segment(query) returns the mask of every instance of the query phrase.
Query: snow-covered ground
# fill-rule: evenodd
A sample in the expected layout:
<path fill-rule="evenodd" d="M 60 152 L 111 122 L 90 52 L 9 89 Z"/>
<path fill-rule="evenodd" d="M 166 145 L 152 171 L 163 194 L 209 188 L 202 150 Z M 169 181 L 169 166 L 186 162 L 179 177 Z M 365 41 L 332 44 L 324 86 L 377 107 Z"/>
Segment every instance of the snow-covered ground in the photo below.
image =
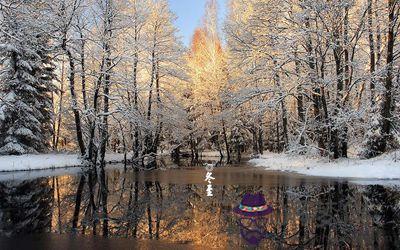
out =
<path fill-rule="evenodd" d="M 76 175 L 84 171 L 82 167 L 70 167 L 68 168 L 62 168 L 46 169 L 42 169 L 34 171 L 20 171 L 4 172 L 0 172 L 0 182 L 7 181 L 19 181 L 32 180 L 37 178 L 46 177 L 52 177 L 70 175 Z"/>
<path fill-rule="evenodd" d="M 11 171 L 19 171 L 36 170 L 49 169 L 71 167 L 77 167 L 82 165 L 82 160 L 78 155 L 74 154 L 39 154 L 37 155 L 32 155 L 10 156 L 0 156 L 0 172 Z M 106 162 L 118 162 L 124 160 L 124 154 L 119 154 L 112 153 L 106 155 Z M 129 159 L 130 155 L 127 155 L 128 159 Z"/>
<path fill-rule="evenodd" d="M 393 180 L 396 179 L 400 180 L 400 151 L 390 153 L 371 159 L 364 160 L 360 159 L 339 159 L 335 161 L 330 161 L 324 158 L 315 158 L 304 156 L 283 154 L 267 153 L 260 156 L 259 158 L 251 159 L 250 162 L 255 165 L 270 170 L 294 172 L 296 173 L 313 176 L 350 178 L 367 179 L 389 179 Z"/>
<path fill-rule="evenodd" d="M 218 151 L 204 151 L 199 154 L 203 157 L 220 157 L 220 152 Z M 223 153 L 225 153 L 224 151 Z"/>

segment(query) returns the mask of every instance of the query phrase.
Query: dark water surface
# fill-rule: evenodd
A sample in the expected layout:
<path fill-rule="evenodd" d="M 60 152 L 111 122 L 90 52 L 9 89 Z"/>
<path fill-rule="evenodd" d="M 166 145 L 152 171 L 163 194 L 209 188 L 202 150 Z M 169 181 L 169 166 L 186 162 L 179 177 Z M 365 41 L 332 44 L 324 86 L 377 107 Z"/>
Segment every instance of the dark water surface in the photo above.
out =
<path fill-rule="evenodd" d="M 162 169 L 136 173 L 128 166 L 126 171 L 122 165 L 107 166 L 105 190 L 97 179 L 98 173 L 90 172 L 80 172 L 76 169 L 50 173 L 42 171 L 42 175 L 54 175 L 50 177 L 42 177 L 38 174 L 0 174 L 0 249 L 31 249 L 27 244 L 38 249 L 104 249 L 112 247 L 116 249 L 139 248 L 148 249 L 211 248 L 239 248 L 254 247 L 257 242 L 260 249 L 340 249 L 398 249 L 400 245 L 400 187 L 376 185 L 358 185 L 343 179 L 312 178 L 297 175 L 266 171 L 246 164 L 216 167 L 212 172 L 213 197 L 207 197 L 206 169 L 202 166 L 195 166 L 185 163 L 180 166 L 167 162 Z M 268 202 L 275 210 L 264 218 L 242 219 L 231 211 L 240 203 L 244 194 L 262 192 Z"/>

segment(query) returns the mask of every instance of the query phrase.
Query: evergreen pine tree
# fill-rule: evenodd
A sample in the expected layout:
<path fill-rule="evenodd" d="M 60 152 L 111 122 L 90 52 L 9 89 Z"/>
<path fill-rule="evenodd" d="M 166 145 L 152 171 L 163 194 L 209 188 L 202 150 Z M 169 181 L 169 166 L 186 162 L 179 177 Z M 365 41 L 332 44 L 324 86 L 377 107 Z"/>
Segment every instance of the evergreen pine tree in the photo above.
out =
<path fill-rule="evenodd" d="M 21 154 L 42 152 L 47 149 L 51 128 L 51 122 L 52 106 L 50 93 L 54 87 L 52 82 L 55 77 L 53 73 L 54 69 L 51 60 L 49 46 L 49 40 L 47 36 L 43 31 L 40 21 L 31 19 L 28 15 L 22 15 L 12 8 L 2 11 L 2 25 L 3 31 L 0 38 L 0 61 L 1 65 L 0 78 L 0 93 L 2 97 L 0 104 L 0 154 Z"/>

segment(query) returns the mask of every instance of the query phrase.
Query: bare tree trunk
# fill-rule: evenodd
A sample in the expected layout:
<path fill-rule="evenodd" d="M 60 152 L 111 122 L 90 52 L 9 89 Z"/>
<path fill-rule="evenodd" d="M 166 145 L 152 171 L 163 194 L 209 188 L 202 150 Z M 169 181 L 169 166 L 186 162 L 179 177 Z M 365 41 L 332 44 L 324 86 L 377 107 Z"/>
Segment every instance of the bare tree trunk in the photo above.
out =
<path fill-rule="evenodd" d="M 258 139 L 257 137 L 258 141 L 257 143 L 258 145 L 258 152 L 261 154 L 263 154 L 264 148 L 264 141 L 263 137 L 264 137 L 263 129 L 262 125 L 263 126 L 261 122 L 261 118 L 260 120 L 260 125 L 258 127 Z"/>
<path fill-rule="evenodd" d="M 310 20 L 308 16 L 305 19 L 305 27 L 307 31 L 306 42 L 307 61 L 309 69 L 309 78 L 312 86 L 312 95 L 314 116 L 317 122 L 317 127 L 315 133 L 318 142 L 318 146 L 322 155 L 324 149 L 326 149 L 322 133 L 323 132 L 321 128 L 322 122 L 322 117 L 320 107 L 321 109 L 321 90 L 317 83 L 316 63 L 315 59 L 313 55 L 313 44 L 311 34 L 311 29 Z"/>
<path fill-rule="evenodd" d="M 81 41 L 80 54 L 81 73 L 80 75 L 81 79 L 82 97 L 85 111 L 86 110 L 88 109 L 88 104 L 86 92 L 86 78 L 85 59 L 85 41 L 83 36 L 83 32 L 80 28 L 79 32 Z"/>
<path fill-rule="evenodd" d="M 65 62 L 64 58 L 62 59 L 61 76 L 60 88 L 59 101 L 59 106 L 57 122 L 57 127 L 55 135 L 55 141 L 53 145 L 53 150 L 57 150 L 58 148 L 60 133 L 61 124 L 62 120 L 63 104 L 64 84 L 65 80 Z"/>
<path fill-rule="evenodd" d="M 259 152 L 259 146 L 257 134 L 257 130 L 256 125 L 253 125 L 251 129 L 253 140 L 253 152 L 254 154 L 258 154 Z"/>
<path fill-rule="evenodd" d="M 379 4 L 378 2 L 382 0 L 375 0 L 375 11 L 376 29 L 376 66 L 376 70 L 380 68 L 381 55 L 382 41 L 381 30 L 380 26 L 378 9 Z"/>
<path fill-rule="evenodd" d="M 87 150 L 87 159 L 88 159 L 93 162 L 92 163 L 96 164 L 96 162 L 95 158 L 97 158 L 97 151 L 96 149 L 96 154 L 94 154 L 95 149 L 94 142 L 95 133 L 96 129 L 97 117 L 99 106 L 98 99 L 99 101 L 99 94 L 101 87 L 104 74 L 102 73 L 104 69 L 105 59 L 103 56 L 100 67 L 100 72 L 101 72 L 96 82 L 93 98 L 93 106 L 94 116 L 90 121 L 89 126 L 90 130 L 89 135 L 89 140 Z"/>
<path fill-rule="evenodd" d="M 103 115 L 101 137 L 100 160 L 100 180 L 101 198 L 103 226 L 103 236 L 108 238 L 108 220 L 107 203 L 108 193 L 105 172 L 105 157 L 106 149 L 108 138 L 108 118 L 109 106 L 110 74 L 109 70 L 111 66 L 111 61 L 109 53 L 109 48 L 107 44 L 105 50 L 108 55 L 105 59 L 106 63 L 107 71 L 105 75 L 105 80 L 103 88 L 104 95 L 103 102 L 103 106 L 104 104 L 103 110 L 104 114 Z"/>
<path fill-rule="evenodd" d="M 112 0 L 108 0 L 106 3 L 104 15 L 104 32 L 103 49 L 105 56 L 104 60 L 105 66 L 104 80 L 103 91 L 103 110 L 101 131 L 101 135 L 100 162 L 100 181 L 101 203 L 103 226 L 102 230 L 104 237 L 108 237 L 108 211 L 107 207 L 108 201 L 108 192 L 106 176 L 105 171 L 105 158 L 106 150 L 108 139 L 108 127 L 109 105 L 109 99 L 111 83 L 111 70 L 112 66 L 111 51 L 112 27 L 113 9 L 113 5 Z"/>
<path fill-rule="evenodd" d="M 278 111 L 276 111 L 276 118 L 275 116 L 276 122 L 276 130 L 277 146 L 277 151 L 280 152 L 281 152 L 282 149 L 281 146 L 280 131 L 279 124 Z"/>
<path fill-rule="evenodd" d="M 85 155 L 85 146 L 84 144 L 82 130 L 80 114 L 78 106 L 78 102 L 77 97 L 75 91 L 75 65 L 73 57 L 71 52 L 67 47 L 66 43 L 66 39 L 63 40 L 62 47 L 63 49 L 67 55 L 69 62 L 69 84 L 72 102 L 72 109 L 74 116 L 76 129 L 77 139 L 80 150 L 82 156 Z"/>
<path fill-rule="evenodd" d="M 151 152 L 155 154 L 157 153 L 158 147 L 160 143 L 160 138 L 163 126 L 163 122 L 159 120 L 163 119 L 162 118 L 158 111 L 157 118 L 157 124 L 158 124 L 156 132 L 155 131 L 154 141 L 152 144 L 152 148 Z M 160 110 L 161 106 L 161 100 L 160 83 L 159 66 L 159 62 L 157 62 L 156 65 L 156 72 L 155 79 L 156 87 L 157 105 L 157 109 Z"/>
<path fill-rule="evenodd" d="M 139 113 L 138 102 L 138 93 L 137 78 L 138 58 L 138 54 L 137 51 L 134 55 L 133 77 L 134 97 L 134 107 L 137 113 L 138 111 Z M 136 123 L 134 135 L 134 141 L 133 150 L 134 152 L 133 157 L 137 160 L 139 157 L 139 127 Z"/>
<path fill-rule="evenodd" d="M 279 93 L 278 93 L 280 101 L 279 99 L 279 101 L 281 105 L 282 117 L 282 121 L 283 135 L 284 143 L 283 147 L 284 149 L 288 147 L 289 142 L 288 135 L 288 122 L 286 105 L 285 98 L 282 92 L 283 91 L 282 88 L 280 80 L 279 72 L 276 71 L 275 74 L 274 80 L 276 85 L 277 85 Z M 277 67 L 277 63 L 275 59 L 274 60 L 274 64 L 275 68 Z"/>
<path fill-rule="evenodd" d="M 333 113 L 333 117 L 335 117 L 339 114 L 342 109 L 342 102 L 344 87 L 343 77 L 343 73 L 342 56 L 343 48 L 340 41 L 341 40 L 342 26 L 343 25 L 339 25 L 333 32 L 334 45 L 333 46 L 333 53 L 335 62 L 336 76 L 337 80 L 336 89 L 336 94 L 335 105 Z M 341 136 L 341 132 L 337 125 L 333 127 L 331 134 L 330 149 L 333 153 L 333 158 L 337 159 L 337 158 L 341 157 L 343 152 L 341 152 L 340 146 Z M 342 13 L 337 13 L 338 17 L 338 20 L 341 20 Z"/>
<path fill-rule="evenodd" d="M 228 140 L 227 133 L 224 121 L 222 120 L 223 137 L 224 139 L 227 155 L 227 162 L 229 163 L 231 162 L 230 149 Z"/>
<path fill-rule="evenodd" d="M 102 163 L 103 162 L 105 157 L 107 142 L 108 142 L 108 127 L 109 105 L 109 101 L 111 78 L 110 74 L 111 64 L 111 53 L 110 48 L 108 42 L 106 42 L 105 45 L 104 50 L 106 54 L 105 62 L 106 66 L 106 71 L 104 76 L 103 95 L 103 112 L 102 119 L 101 140 L 100 158 Z"/>
<path fill-rule="evenodd" d="M 149 87 L 148 103 L 147 116 L 147 120 L 149 124 L 151 121 L 152 107 L 153 87 L 155 79 L 156 69 L 155 47 L 155 42 L 154 40 L 154 45 L 151 56 L 151 61 L 152 65 L 151 76 Z M 149 154 L 151 151 L 153 140 L 153 138 L 152 131 L 150 130 L 146 132 L 145 145 L 145 154 Z"/>
<path fill-rule="evenodd" d="M 371 74 L 370 83 L 370 107 L 373 108 L 375 107 L 375 47 L 374 43 L 373 24 L 373 15 L 372 11 L 373 7 L 372 4 L 372 0 L 368 0 L 368 26 L 369 40 L 370 60 L 370 76 Z"/>
<path fill-rule="evenodd" d="M 320 148 L 322 147 L 323 151 L 322 152 L 325 157 L 327 154 L 326 145 L 325 141 L 326 143 L 329 139 L 329 135 L 331 134 L 332 127 L 332 123 L 330 120 L 329 114 L 328 110 L 327 99 L 329 99 L 329 91 L 327 94 L 324 86 L 320 86 L 320 93 L 321 95 L 320 100 L 320 104 L 323 112 L 321 112 L 321 116 L 323 116 L 323 120 L 324 126 L 321 130 L 321 135 L 319 136 L 320 140 L 319 144 Z M 321 81 L 324 81 L 325 77 L 325 67 L 326 61 L 325 56 L 322 56 L 321 61 L 320 71 L 321 77 Z"/>
<path fill-rule="evenodd" d="M 300 131 L 300 139 L 299 141 L 300 145 L 304 146 L 305 144 L 305 140 L 301 126 L 305 126 L 305 116 L 303 100 L 303 91 L 304 91 L 300 82 L 298 82 L 296 87 L 297 93 L 297 113 L 300 124 L 301 122 Z M 299 80 L 300 76 L 300 63 L 298 59 L 297 48 L 296 48 L 294 52 L 295 62 L 295 71 L 298 78 Z"/>
<path fill-rule="evenodd" d="M 345 96 L 342 100 L 342 106 L 347 112 L 347 101 L 349 97 L 349 87 L 351 83 L 350 67 L 349 46 L 350 48 L 349 39 L 349 34 L 348 36 L 349 28 L 349 7 L 347 6 L 345 7 L 344 28 L 344 58 L 345 62 L 344 69 L 344 77 L 345 75 L 344 84 L 344 90 Z M 347 140 L 348 134 L 348 128 L 346 124 L 344 124 L 342 129 L 341 130 L 339 138 L 340 156 L 341 157 L 347 157 L 348 139 Z"/>
<path fill-rule="evenodd" d="M 133 57 L 133 77 L 134 99 L 134 108 L 138 115 L 139 111 L 138 102 L 138 85 L 137 78 L 138 70 L 139 56 L 138 52 L 139 48 L 138 46 L 139 38 L 140 28 L 137 23 L 137 18 L 135 18 L 134 35 L 135 51 Z M 134 159 L 137 160 L 139 157 L 139 128 L 138 124 L 136 124 L 134 129 L 135 129 L 134 135 L 133 154 Z M 137 12 L 136 5 L 135 3 L 134 7 L 135 9 L 135 13 Z"/>
<path fill-rule="evenodd" d="M 51 125 L 52 129 L 51 133 L 52 141 L 52 148 L 54 151 L 55 145 L 56 129 L 56 119 L 55 117 L 51 117 Z M 55 99 L 55 93 L 53 92 L 51 92 L 51 106 L 53 110 L 52 111 L 54 115 L 55 113 L 54 107 Z"/>
<path fill-rule="evenodd" d="M 392 105 L 393 100 L 392 96 L 393 82 L 393 63 L 394 55 L 395 33 L 394 29 L 395 23 L 395 8 L 398 3 L 396 0 L 388 0 L 388 27 L 387 40 L 386 73 L 384 88 L 384 93 L 381 114 L 382 119 L 381 122 L 381 128 L 382 138 L 380 143 L 376 146 L 378 152 L 381 153 L 385 152 L 388 142 L 391 138 L 391 130 L 393 114 L 391 112 Z"/>

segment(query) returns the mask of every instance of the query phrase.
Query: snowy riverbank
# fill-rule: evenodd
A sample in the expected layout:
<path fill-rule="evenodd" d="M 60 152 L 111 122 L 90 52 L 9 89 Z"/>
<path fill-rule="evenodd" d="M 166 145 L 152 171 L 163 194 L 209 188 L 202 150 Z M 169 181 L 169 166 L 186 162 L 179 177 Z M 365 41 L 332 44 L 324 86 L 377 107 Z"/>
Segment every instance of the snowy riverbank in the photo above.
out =
<path fill-rule="evenodd" d="M 360 159 L 339 159 L 335 161 L 330 161 L 325 158 L 314 158 L 307 156 L 269 153 L 263 154 L 259 158 L 251 159 L 250 162 L 256 166 L 263 167 L 268 170 L 284 171 L 313 176 L 350 178 L 381 179 L 400 179 L 400 151 L 390 153 L 371 159 L 362 160 Z"/>
<path fill-rule="evenodd" d="M 0 172 L 24 171 L 37 170 L 54 169 L 72 167 L 80 167 L 82 164 L 82 160 L 80 156 L 76 154 L 68 153 L 50 153 L 48 154 L 32 154 L 16 156 L 0 156 Z M 115 163 L 124 161 L 124 155 L 116 153 L 106 153 L 106 162 L 110 162 Z M 211 151 L 207 151 L 202 153 L 202 157 L 213 157 L 220 156 L 218 152 Z M 159 152 L 158 155 L 167 155 L 171 154 L 167 151 L 163 152 L 164 153 Z M 127 153 L 127 159 L 131 159 L 132 155 L 131 153 Z"/>
<path fill-rule="evenodd" d="M 57 154 L 52 154 L 25 155 L 15 156 L 0 156 L 0 172 L 19 171 L 38 170 L 59 168 L 72 167 L 78 167 L 82 165 L 82 161 L 80 157 L 76 154 Z M 111 153 L 106 155 L 106 162 L 118 162 L 123 161 L 125 155 L 121 154 Z M 130 155 L 127 156 L 130 157 Z"/>

